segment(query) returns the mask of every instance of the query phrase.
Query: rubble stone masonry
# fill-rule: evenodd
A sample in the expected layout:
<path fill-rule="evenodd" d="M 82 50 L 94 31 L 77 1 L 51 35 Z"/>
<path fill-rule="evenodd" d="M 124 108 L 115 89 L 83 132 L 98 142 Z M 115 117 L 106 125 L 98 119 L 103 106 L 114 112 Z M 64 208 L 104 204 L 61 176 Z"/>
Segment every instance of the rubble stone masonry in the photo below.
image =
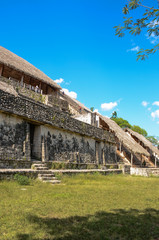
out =
<path fill-rule="evenodd" d="M 17 168 L 21 167 L 28 168 L 30 167 L 31 158 L 35 158 L 36 160 L 49 161 L 67 161 L 83 163 L 96 163 L 101 164 L 112 163 L 116 161 L 116 154 L 115 139 L 113 134 L 105 130 L 93 126 L 75 119 L 70 116 L 70 114 L 54 107 L 50 107 L 42 103 L 20 96 L 15 96 L 4 91 L 0 90 L 0 167 L 12 167 Z"/>

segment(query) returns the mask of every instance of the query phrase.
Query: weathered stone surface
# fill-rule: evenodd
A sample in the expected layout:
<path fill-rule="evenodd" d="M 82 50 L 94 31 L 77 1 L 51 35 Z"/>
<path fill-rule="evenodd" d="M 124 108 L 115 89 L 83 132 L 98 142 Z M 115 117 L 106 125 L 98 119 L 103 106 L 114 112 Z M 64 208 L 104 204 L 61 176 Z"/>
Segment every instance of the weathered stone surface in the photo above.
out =
<path fill-rule="evenodd" d="M 11 169 L 9 168 L 16 169 L 30 169 L 31 167 L 32 162 L 30 161 L 22 160 L 18 160 L 18 161 L 14 159 L 10 160 L 6 159 L 0 159 L 0 169 Z"/>
<path fill-rule="evenodd" d="M 130 170 L 130 174 L 132 175 L 147 176 L 145 177 L 152 176 L 159 176 L 159 168 L 137 168 L 131 167 Z"/>
<path fill-rule="evenodd" d="M 84 173 L 82 174 L 88 174 L 97 172 L 103 174 L 103 175 L 116 174 L 121 174 L 122 172 L 122 170 L 116 169 L 101 170 L 97 169 L 91 169 L 89 170 L 52 170 L 46 171 L 46 175 L 47 173 L 54 174 L 58 174 L 56 173 L 71 175 Z M 9 179 L 7 180 L 13 179 L 15 174 L 19 174 L 27 176 L 33 178 L 37 178 L 40 173 L 41 175 L 41 171 L 28 169 L 23 170 L 25 169 L 13 170 L 15 169 L 1 170 L 0 168 L 0 180 L 4 180 Z"/>
<path fill-rule="evenodd" d="M 60 111 L 60 110 L 53 108 L 43 104 L 37 103 L 33 101 L 26 99 L 22 97 L 16 97 L 1 90 L 0 91 L 0 110 L 3 111 L 14 114 L 33 121 L 38 122 L 42 124 L 48 124 L 55 127 L 67 130 L 71 132 L 79 133 L 79 134 L 90 137 L 100 140 L 104 140 L 115 144 L 115 138 L 113 134 L 107 131 L 93 126 L 82 122 L 70 117 L 68 113 Z"/>
<path fill-rule="evenodd" d="M 2 114 L 1 112 L 0 117 L 0 160 L 6 161 L 6 167 L 8 167 L 11 163 L 12 167 L 16 167 L 17 166 L 16 161 L 21 160 L 26 161 L 30 161 L 30 153 L 29 132 L 29 127 L 27 123 L 21 119 L 16 118 L 7 114 Z M 0 167 L 4 167 L 4 163 L 0 162 Z M 14 163 L 11 161 L 15 161 Z"/>
<path fill-rule="evenodd" d="M 42 104 L 21 96 L 17 97 L 1 90 L 0 91 L 0 159 L 6 162 L 6 167 L 12 166 L 14 169 L 15 165 L 10 160 L 30 161 L 32 157 L 34 160 L 67 162 L 86 163 L 94 163 L 99 164 L 116 163 L 116 154 L 115 139 L 112 133 L 77 120 L 73 118 L 66 112 L 61 111 L 57 108 L 52 107 Z M 23 165 L 19 165 L 20 168 Z M 1 166 L 4 167 L 2 163 Z"/>

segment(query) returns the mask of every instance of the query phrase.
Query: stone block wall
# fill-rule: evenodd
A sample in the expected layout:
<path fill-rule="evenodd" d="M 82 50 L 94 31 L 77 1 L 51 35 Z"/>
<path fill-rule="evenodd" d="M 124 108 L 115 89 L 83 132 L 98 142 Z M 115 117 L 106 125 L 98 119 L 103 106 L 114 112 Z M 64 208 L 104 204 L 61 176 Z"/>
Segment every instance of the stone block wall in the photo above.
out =
<path fill-rule="evenodd" d="M 91 137 L 100 141 L 105 141 L 114 144 L 116 144 L 115 138 L 113 134 L 105 130 L 98 128 L 86 123 L 84 123 L 73 118 L 67 113 L 53 107 L 50 107 L 41 103 L 34 102 L 29 100 L 22 97 L 16 97 L 1 90 L 0 91 L 0 111 L 7 112 L 29 120 L 33 122 L 36 122 L 42 125 L 42 124 L 46 124 L 52 126 L 56 128 L 63 129 L 72 132 L 80 134 L 84 136 Z"/>
<path fill-rule="evenodd" d="M 0 91 L 0 137 L 1 135 L 0 151 L 2 160 L 21 160 L 30 161 L 32 156 L 35 160 L 50 161 L 65 161 L 83 163 L 95 163 L 99 164 L 114 163 L 116 162 L 116 154 L 115 139 L 113 134 L 102 129 L 98 128 L 86 123 L 84 123 L 73 118 L 66 112 L 60 111 L 59 109 L 45 105 L 41 103 L 33 101 L 21 96 L 15 96 L 1 90 Z M 8 155 L 5 157 L 5 152 Z"/>
<path fill-rule="evenodd" d="M 7 161 L 16 160 L 30 161 L 30 150 L 29 131 L 29 127 L 27 123 L 21 119 L 12 116 L 8 114 L 0 113 L 0 160 L 2 161 L 6 160 Z M 2 162 L 1 162 L 0 166 L 3 166 Z"/>
<path fill-rule="evenodd" d="M 85 136 L 78 134 L 65 131 L 61 129 L 57 129 L 44 125 L 40 126 L 35 126 L 34 135 L 34 145 L 33 150 L 35 158 L 44 161 L 74 162 L 82 164 L 85 163 L 89 164 L 90 163 L 104 164 L 115 163 L 116 161 L 116 149 L 114 144 L 103 141 L 98 141 L 98 150 L 96 147 L 97 142 L 95 139 Z"/>
<path fill-rule="evenodd" d="M 83 136 L 77 135 L 79 134 L 71 133 L 66 131 L 50 128 L 51 127 L 42 126 L 41 129 L 41 134 L 42 140 L 45 144 L 46 158 L 47 161 L 66 161 L 73 162 L 86 163 L 94 162 L 96 161 L 95 156 L 95 141 L 94 139 Z"/>
<path fill-rule="evenodd" d="M 159 176 L 159 168 L 137 168 L 131 167 L 130 170 L 130 174 L 133 175 L 143 176 L 147 177 L 152 176 Z"/>

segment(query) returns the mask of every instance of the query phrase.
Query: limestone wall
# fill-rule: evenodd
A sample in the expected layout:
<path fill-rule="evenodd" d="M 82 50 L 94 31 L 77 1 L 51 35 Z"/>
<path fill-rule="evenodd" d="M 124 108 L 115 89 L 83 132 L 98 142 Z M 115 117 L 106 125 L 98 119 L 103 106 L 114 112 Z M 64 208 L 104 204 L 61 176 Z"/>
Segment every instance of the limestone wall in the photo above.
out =
<path fill-rule="evenodd" d="M 91 124 L 92 116 L 91 118 L 91 113 L 85 113 L 87 114 L 83 114 L 75 116 L 74 118 L 78 120 L 86 123 Z"/>
<path fill-rule="evenodd" d="M 29 127 L 27 123 L 21 119 L 14 116 L 14 117 L 8 114 L 3 114 L 5 113 L 0 112 L 0 167 L 3 167 L 2 159 L 7 161 L 12 160 L 17 160 L 30 161 L 30 152 L 29 133 Z"/>
<path fill-rule="evenodd" d="M 41 132 L 42 140 L 45 144 L 46 154 L 45 156 L 47 161 L 67 161 L 72 162 L 87 163 L 94 162 L 96 161 L 95 154 L 95 140 L 84 136 L 81 136 L 77 134 L 59 130 L 44 126 L 41 127 Z"/>
<path fill-rule="evenodd" d="M 90 125 L 91 124 L 84 123 L 73 118 L 66 112 L 61 111 L 56 108 L 47 106 L 41 103 L 38 103 L 20 96 L 15 96 L 0 90 L 0 155 L 1 160 L 6 160 L 6 164 L 8 160 L 29 161 L 32 159 L 46 161 L 66 161 L 82 163 L 95 163 L 99 164 L 114 163 L 116 162 L 116 155 L 115 138 L 112 134 L 104 130 Z"/>
<path fill-rule="evenodd" d="M 41 103 L 34 102 L 30 100 L 26 99 L 22 97 L 16 97 L 1 90 L 0 91 L 0 111 L 2 111 L 14 114 L 18 116 L 33 121 L 31 122 L 36 122 L 40 124 L 47 124 L 56 128 L 64 129 L 69 131 L 72 132 L 81 134 L 85 136 L 100 140 L 100 141 L 104 140 L 108 142 L 116 144 L 115 138 L 113 134 L 105 130 L 98 128 L 86 123 L 84 123 L 73 118 L 67 113 L 53 107 L 50 107 Z"/>
<path fill-rule="evenodd" d="M 40 159 L 43 161 L 58 161 L 69 162 L 86 163 L 92 163 L 103 164 L 114 163 L 116 162 L 116 158 L 115 145 L 111 143 L 108 143 L 104 141 L 96 141 L 95 139 L 66 131 L 57 129 L 44 125 L 40 126 L 36 126 L 34 133 L 34 154 L 35 158 Z"/>
<path fill-rule="evenodd" d="M 130 174 L 132 175 L 147 176 L 145 177 L 152 176 L 159 176 L 159 168 L 137 168 L 131 167 L 130 170 Z"/>

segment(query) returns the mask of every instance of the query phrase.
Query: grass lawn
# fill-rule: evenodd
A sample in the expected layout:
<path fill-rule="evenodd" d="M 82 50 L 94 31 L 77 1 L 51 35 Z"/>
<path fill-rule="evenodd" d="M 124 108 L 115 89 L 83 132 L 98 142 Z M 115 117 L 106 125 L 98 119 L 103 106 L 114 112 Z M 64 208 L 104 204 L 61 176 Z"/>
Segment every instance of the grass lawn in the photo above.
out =
<path fill-rule="evenodd" d="M 159 239 L 159 178 L 149 178 L 119 175 L 109 176 L 104 176 L 96 174 L 92 175 L 79 175 L 71 177 L 62 177 L 62 185 L 52 185 L 33 180 L 29 186 L 21 186 L 12 181 L 8 182 L 6 181 L 0 182 L 0 240 L 9 240 L 13 239 L 22 240 L 47 240 L 51 239 L 62 240 L 70 240 L 74 239 L 79 240 L 87 239 L 98 240 L 111 239 L 115 240 L 119 239 L 134 240 L 142 239 L 146 240 Z"/>

